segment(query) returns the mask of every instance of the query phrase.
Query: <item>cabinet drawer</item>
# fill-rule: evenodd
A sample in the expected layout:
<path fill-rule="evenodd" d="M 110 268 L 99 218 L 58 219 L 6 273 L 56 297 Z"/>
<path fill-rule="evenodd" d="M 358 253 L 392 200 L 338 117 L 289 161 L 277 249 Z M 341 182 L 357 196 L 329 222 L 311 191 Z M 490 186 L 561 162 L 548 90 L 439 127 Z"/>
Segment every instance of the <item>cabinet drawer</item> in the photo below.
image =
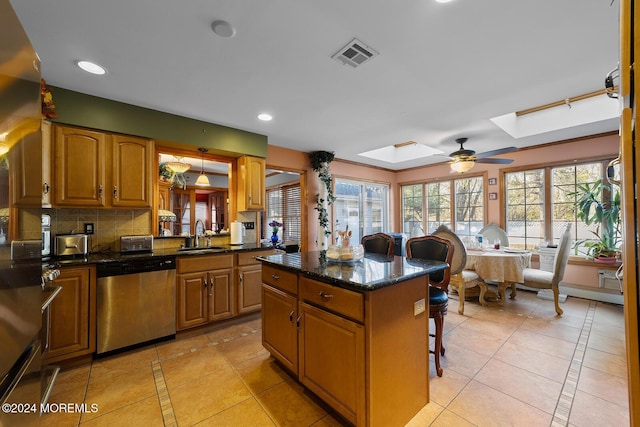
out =
<path fill-rule="evenodd" d="M 364 322 L 364 298 L 363 294 L 355 292 L 328 284 L 310 279 L 306 277 L 300 277 L 300 299 L 311 303 L 315 305 L 345 316 L 360 322 Z"/>
<path fill-rule="evenodd" d="M 233 267 L 234 254 L 225 254 L 223 255 L 185 256 L 177 258 L 177 270 L 178 274 L 183 273 L 206 271 Z"/>
<path fill-rule="evenodd" d="M 237 265 L 239 266 L 256 264 L 260 264 L 260 262 L 256 260 L 256 257 L 274 255 L 274 249 L 270 249 L 268 250 L 258 251 L 242 252 L 237 254 L 238 260 Z"/>
<path fill-rule="evenodd" d="M 285 291 L 293 295 L 297 295 L 298 289 L 297 274 L 292 272 L 276 268 L 267 264 L 262 264 L 262 282 L 268 284 Z"/>

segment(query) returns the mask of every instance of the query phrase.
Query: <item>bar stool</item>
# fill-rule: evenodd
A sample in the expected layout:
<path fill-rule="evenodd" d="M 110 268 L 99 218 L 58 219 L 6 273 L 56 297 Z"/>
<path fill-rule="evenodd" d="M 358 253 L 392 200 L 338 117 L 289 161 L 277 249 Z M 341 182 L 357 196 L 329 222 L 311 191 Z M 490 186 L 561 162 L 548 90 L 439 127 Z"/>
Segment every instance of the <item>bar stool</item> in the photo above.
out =
<path fill-rule="evenodd" d="M 445 349 L 442 343 L 444 317 L 447 313 L 448 303 L 448 288 L 451 270 L 449 267 L 445 269 L 429 275 L 429 317 L 434 319 L 435 327 L 435 334 L 429 334 L 435 338 L 434 350 L 429 350 L 435 357 L 436 370 L 438 377 L 442 376 L 443 371 L 440 365 L 440 356 L 445 354 Z M 454 247 L 449 240 L 433 235 L 428 235 L 409 239 L 406 244 L 407 259 L 415 258 L 442 261 L 450 265 L 453 257 Z"/>
<path fill-rule="evenodd" d="M 361 243 L 364 248 L 365 253 L 367 252 L 372 253 L 385 254 L 388 256 L 393 256 L 393 252 L 395 241 L 393 237 L 387 234 L 383 233 L 377 233 L 373 234 L 362 236 Z"/>

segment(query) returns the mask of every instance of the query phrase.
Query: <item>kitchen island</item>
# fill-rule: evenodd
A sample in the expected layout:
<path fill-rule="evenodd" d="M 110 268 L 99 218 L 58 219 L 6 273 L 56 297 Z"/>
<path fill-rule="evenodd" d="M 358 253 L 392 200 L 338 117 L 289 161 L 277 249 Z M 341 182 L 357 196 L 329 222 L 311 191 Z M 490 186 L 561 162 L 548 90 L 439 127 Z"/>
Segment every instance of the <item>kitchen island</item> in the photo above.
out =
<path fill-rule="evenodd" d="M 428 275 L 448 267 L 445 262 L 422 260 L 408 260 L 403 257 L 366 254 L 364 259 L 351 263 L 338 263 L 327 261 L 320 252 L 290 253 L 258 258 L 262 263 L 262 339 L 264 347 L 297 379 L 351 423 L 360 426 L 400 426 L 406 424 L 429 400 L 428 313 Z"/>

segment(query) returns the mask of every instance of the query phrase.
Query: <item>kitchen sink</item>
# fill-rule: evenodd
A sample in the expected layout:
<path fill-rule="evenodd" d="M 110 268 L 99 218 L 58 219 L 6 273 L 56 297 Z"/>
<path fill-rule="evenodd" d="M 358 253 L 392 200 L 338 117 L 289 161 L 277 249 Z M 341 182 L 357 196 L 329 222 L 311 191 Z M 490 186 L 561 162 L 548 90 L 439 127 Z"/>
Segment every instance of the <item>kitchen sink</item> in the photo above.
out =
<path fill-rule="evenodd" d="M 212 246 L 208 247 L 200 247 L 182 248 L 178 248 L 177 250 L 178 252 L 199 253 L 208 253 L 215 252 L 226 251 L 228 248 L 216 246 Z"/>

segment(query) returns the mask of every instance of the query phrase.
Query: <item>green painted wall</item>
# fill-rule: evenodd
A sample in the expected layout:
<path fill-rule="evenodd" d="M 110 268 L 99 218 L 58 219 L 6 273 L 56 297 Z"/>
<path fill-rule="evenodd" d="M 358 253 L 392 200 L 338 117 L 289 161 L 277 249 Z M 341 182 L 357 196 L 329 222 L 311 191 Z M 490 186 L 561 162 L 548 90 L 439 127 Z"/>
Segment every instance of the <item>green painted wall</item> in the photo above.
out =
<path fill-rule="evenodd" d="M 51 87 L 58 117 L 51 121 L 72 125 L 184 144 L 208 148 L 212 152 L 234 157 L 244 154 L 267 158 L 267 136 L 149 109 L 56 87 Z"/>

